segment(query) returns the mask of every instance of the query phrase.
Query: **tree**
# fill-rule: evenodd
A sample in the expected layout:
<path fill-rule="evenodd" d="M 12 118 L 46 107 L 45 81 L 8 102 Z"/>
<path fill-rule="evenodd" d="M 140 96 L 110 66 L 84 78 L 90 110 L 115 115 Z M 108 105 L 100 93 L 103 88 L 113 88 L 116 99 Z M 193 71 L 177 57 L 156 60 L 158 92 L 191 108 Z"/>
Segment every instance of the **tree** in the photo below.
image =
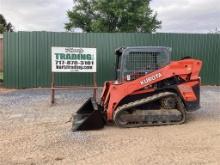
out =
<path fill-rule="evenodd" d="M 4 32 L 13 32 L 14 27 L 13 26 L 10 22 L 8 24 L 7 22 L 3 15 L 1 13 L 0 16 L 0 34 Z"/>
<path fill-rule="evenodd" d="M 156 29 L 160 28 L 161 22 L 157 20 L 157 14 L 150 8 L 149 4 L 151 0 L 74 0 L 74 5 L 72 9 L 67 11 L 67 15 L 69 19 L 69 22 L 65 24 L 65 29 L 69 31 L 73 30 L 75 28 L 80 28 L 86 32 L 152 32 L 156 31 Z"/>

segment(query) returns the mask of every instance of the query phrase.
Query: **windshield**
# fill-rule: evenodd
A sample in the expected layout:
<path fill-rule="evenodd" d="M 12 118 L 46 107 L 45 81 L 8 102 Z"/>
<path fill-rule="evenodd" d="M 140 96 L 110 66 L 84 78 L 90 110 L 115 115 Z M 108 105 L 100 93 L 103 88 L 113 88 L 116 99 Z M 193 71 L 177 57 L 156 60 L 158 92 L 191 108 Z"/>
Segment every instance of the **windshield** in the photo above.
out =
<path fill-rule="evenodd" d="M 141 50 L 135 49 L 127 49 L 130 51 L 126 51 L 123 55 L 123 68 L 121 69 L 122 73 L 121 72 L 122 79 L 127 81 L 136 79 L 162 67 L 168 64 L 170 60 L 170 57 L 168 53 L 162 49 L 150 49 L 152 50 L 146 49 L 139 49 Z"/>

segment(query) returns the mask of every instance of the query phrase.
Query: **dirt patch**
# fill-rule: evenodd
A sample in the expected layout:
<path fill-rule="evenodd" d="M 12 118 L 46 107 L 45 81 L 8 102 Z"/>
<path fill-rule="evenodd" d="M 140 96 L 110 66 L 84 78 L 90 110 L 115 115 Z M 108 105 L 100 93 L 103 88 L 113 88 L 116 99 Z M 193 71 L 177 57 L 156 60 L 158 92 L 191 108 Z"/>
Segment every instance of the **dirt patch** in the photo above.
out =
<path fill-rule="evenodd" d="M 220 87 L 203 87 L 201 91 L 201 110 L 187 114 L 187 122 L 182 125 L 121 129 L 109 124 L 102 130 L 83 132 L 71 132 L 71 125 L 68 121 L 72 113 L 76 111 L 84 101 L 93 94 L 89 91 L 82 90 L 74 91 L 58 91 L 56 97 L 56 105 L 52 106 L 49 104 L 50 96 L 50 90 L 38 89 L 18 90 L 4 93 L 0 93 L 0 164 L 91 164 L 215 164 L 219 164 L 220 160 L 220 98 Z"/>
<path fill-rule="evenodd" d="M 15 91 L 17 89 L 9 89 L 5 88 L 1 85 L 1 81 L 0 84 L 0 94 L 11 92 Z"/>

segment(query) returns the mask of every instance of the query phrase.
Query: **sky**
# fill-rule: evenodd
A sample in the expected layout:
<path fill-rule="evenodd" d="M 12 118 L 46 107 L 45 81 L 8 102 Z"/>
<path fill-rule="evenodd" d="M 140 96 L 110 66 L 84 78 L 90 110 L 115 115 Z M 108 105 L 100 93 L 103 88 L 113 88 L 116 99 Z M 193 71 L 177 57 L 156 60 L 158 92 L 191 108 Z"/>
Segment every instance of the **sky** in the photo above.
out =
<path fill-rule="evenodd" d="M 162 21 L 162 28 L 156 31 L 159 32 L 166 32 L 189 33 L 206 33 L 213 32 L 217 27 L 220 31 L 220 4 L 219 0 L 152 0 L 150 4 L 155 13 L 156 11 L 158 15 L 157 19 Z M 68 22 L 66 11 L 72 8 L 73 4 L 73 0 L 0 0 L 0 13 L 4 15 L 6 19 L 14 25 L 16 31 L 65 31 L 64 27 L 64 23 Z"/>

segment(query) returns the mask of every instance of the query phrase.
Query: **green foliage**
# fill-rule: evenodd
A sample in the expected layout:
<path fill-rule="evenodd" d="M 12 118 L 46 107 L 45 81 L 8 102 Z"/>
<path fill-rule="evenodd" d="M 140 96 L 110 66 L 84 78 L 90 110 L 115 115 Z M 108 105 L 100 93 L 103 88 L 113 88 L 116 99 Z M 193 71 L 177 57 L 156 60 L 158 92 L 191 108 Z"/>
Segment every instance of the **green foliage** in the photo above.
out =
<path fill-rule="evenodd" d="M 0 72 L 0 80 L 3 80 L 3 74 L 4 73 Z"/>
<path fill-rule="evenodd" d="M 13 32 L 13 25 L 9 22 L 8 24 L 7 22 L 3 15 L 1 13 L 0 15 L 0 34 L 4 32 Z"/>
<path fill-rule="evenodd" d="M 67 15 L 69 19 L 69 22 L 65 24 L 65 28 L 69 31 L 75 28 L 80 28 L 86 32 L 152 32 L 156 31 L 159 27 L 160 29 L 161 21 L 156 20 L 157 14 L 152 11 L 149 6 L 150 0 L 74 0 L 74 5 L 72 10 L 67 11 Z"/>

